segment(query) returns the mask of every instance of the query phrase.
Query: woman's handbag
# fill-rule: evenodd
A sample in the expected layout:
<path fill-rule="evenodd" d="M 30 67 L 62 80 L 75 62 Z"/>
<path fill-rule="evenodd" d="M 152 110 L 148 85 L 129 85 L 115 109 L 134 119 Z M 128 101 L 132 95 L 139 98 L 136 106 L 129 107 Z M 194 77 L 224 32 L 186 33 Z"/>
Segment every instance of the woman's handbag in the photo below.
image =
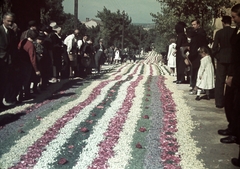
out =
<path fill-rule="evenodd" d="M 81 64 L 85 67 L 89 67 L 91 63 L 91 58 L 88 56 L 85 56 L 81 57 Z"/>
<path fill-rule="evenodd" d="M 187 52 L 188 54 L 188 46 L 182 46 L 184 47 L 180 47 L 180 50 L 182 55 L 184 59 L 184 63 L 188 66 L 191 65 L 191 61 L 189 60 L 188 56 Z"/>

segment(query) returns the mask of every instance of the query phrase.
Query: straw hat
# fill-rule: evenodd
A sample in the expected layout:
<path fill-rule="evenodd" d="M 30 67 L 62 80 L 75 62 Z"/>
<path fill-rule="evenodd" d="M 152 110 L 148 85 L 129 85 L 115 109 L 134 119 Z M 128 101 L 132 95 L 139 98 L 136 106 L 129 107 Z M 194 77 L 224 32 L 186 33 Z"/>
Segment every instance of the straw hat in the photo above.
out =
<path fill-rule="evenodd" d="M 51 22 L 50 25 L 51 28 L 52 26 L 52 30 L 56 31 L 60 31 L 61 29 L 62 28 L 58 26 L 56 22 Z"/>

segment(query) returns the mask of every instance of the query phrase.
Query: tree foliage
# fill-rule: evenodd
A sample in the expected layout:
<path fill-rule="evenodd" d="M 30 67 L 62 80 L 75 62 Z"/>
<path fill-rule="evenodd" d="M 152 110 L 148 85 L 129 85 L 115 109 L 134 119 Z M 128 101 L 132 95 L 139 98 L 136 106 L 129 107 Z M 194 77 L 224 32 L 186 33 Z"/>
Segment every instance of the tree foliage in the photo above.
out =
<path fill-rule="evenodd" d="M 74 15 L 70 14 L 63 14 L 63 20 L 60 22 L 61 21 L 57 22 L 62 28 L 62 33 L 65 37 L 66 36 L 73 33 L 75 28 L 75 19 Z M 87 29 L 85 25 L 83 24 L 78 20 L 77 23 L 77 27 L 80 31 L 80 36 L 82 36 L 85 32 L 86 34 Z M 61 24 L 58 23 L 63 23 Z"/>
<path fill-rule="evenodd" d="M 61 25 L 64 23 L 66 16 L 64 15 L 63 8 L 62 4 L 63 0 L 43 0 L 45 1 L 44 6 L 45 7 L 41 8 L 41 23 L 48 23 L 52 20 L 53 21 L 58 21 L 58 24 Z"/>
<path fill-rule="evenodd" d="M 101 19 L 102 23 L 102 25 L 100 29 L 99 38 L 104 38 L 104 40 L 107 46 L 113 45 L 118 47 L 121 48 L 122 46 L 122 37 L 123 39 L 123 48 L 127 47 L 133 49 L 138 49 L 142 47 L 147 48 L 145 45 L 147 43 L 148 35 L 147 31 L 146 31 L 140 26 L 135 25 L 131 23 L 132 21 L 128 14 L 119 10 L 115 11 L 117 12 L 112 12 L 105 7 L 104 7 L 102 11 L 98 11 L 96 17 Z"/>
<path fill-rule="evenodd" d="M 216 0 L 212 1 L 206 0 L 156 0 L 162 5 L 161 12 L 155 14 L 151 14 L 154 19 L 153 19 L 156 24 L 156 28 L 157 34 L 161 37 L 157 37 L 157 43 L 156 41 L 157 46 L 161 51 L 165 51 L 168 44 L 170 38 L 176 37 L 174 27 L 178 21 L 182 21 L 186 23 L 189 27 L 192 19 L 200 19 L 201 25 L 206 31 L 209 36 L 211 36 L 214 28 L 213 26 L 214 22 L 214 18 L 221 17 L 224 7 L 230 8 L 233 4 L 228 0 Z"/>

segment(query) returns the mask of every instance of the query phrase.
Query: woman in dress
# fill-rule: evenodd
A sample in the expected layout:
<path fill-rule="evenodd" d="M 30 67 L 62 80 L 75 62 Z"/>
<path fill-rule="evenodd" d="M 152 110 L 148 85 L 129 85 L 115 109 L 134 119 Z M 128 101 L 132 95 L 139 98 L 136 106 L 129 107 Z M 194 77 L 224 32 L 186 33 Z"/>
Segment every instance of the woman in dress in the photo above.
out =
<path fill-rule="evenodd" d="M 186 65 L 184 61 L 184 56 L 183 58 L 182 53 L 180 49 L 182 46 L 188 42 L 187 39 L 187 37 L 185 33 L 186 24 L 183 22 L 178 22 L 175 27 L 176 35 L 177 33 L 176 48 L 177 52 L 176 53 L 176 67 L 177 79 L 176 83 L 178 84 L 185 83 L 185 71 Z"/>
<path fill-rule="evenodd" d="M 115 48 L 114 52 L 115 50 L 115 55 L 114 60 L 115 64 L 117 64 L 121 61 L 120 52 L 118 48 L 116 46 Z"/>

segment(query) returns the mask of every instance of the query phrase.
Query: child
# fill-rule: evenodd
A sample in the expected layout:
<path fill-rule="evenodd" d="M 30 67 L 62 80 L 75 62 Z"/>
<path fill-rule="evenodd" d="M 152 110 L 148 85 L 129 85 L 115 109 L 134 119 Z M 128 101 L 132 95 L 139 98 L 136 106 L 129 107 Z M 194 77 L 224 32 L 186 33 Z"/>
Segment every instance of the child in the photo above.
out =
<path fill-rule="evenodd" d="M 209 90 L 214 88 L 215 87 L 214 76 L 214 69 L 210 55 L 210 52 L 208 48 L 206 47 L 201 47 L 199 51 L 200 54 L 202 58 L 201 61 L 200 66 L 198 72 L 197 78 L 197 82 L 196 85 L 198 89 L 197 92 L 197 96 L 195 100 L 199 100 L 198 101 L 202 98 L 200 96 L 201 92 L 201 89 L 206 91 L 206 99 L 210 101 Z"/>
<path fill-rule="evenodd" d="M 170 69 L 172 77 L 173 76 L 175 76 L 176 60 L 176 46 L 175 39 L 170 39 L 171 44 L 169 45 L 168 50 L 167 61 L 168 59 L 168 66 Z"/>

